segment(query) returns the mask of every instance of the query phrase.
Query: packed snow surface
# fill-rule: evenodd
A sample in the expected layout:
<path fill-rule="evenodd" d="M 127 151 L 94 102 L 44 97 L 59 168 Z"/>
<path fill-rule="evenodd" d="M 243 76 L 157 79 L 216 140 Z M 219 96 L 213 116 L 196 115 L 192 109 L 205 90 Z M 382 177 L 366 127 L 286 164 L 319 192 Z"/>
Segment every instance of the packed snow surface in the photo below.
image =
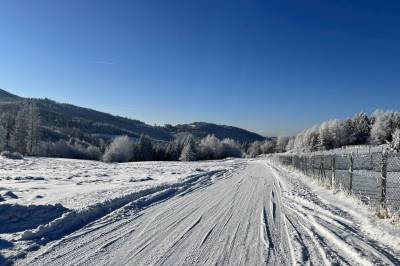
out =
<path fill-rule="evenodd" d="M 159 162 L 112 164 L 74 160 L 28 158 L 22 161 L 2 160 L 0 174 L 0 192 L 3 199 L 0 203 L 0 264 L 13 263 L 17 265 L 298 265 L 400 265 L 400 228 L 386 220 L 379 220 L 364 206 L 340 193 L 335 194 L 313 183 L 309 179 L 282 169 L 264 159 L 253 160 L 235 159 L 191 163 L 175 162 Z"/>

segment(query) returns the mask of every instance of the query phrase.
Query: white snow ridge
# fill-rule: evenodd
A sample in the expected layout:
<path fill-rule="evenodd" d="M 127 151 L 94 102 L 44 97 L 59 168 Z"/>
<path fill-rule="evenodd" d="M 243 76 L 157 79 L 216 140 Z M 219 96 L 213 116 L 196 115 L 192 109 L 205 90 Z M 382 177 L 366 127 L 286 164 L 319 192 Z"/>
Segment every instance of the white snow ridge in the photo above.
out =
<path fill-rule="evenodd" d="M 389 221 L 377 219 L 369 209 L 340 193 L 336 194 L 318 186 L 308 179 L 280 168 L 264 159 L 232 159 L 197 162 L 152 162 L 111 164 L 89 161 L 60 159 L 29 158 L 22 160 L 1 159 L 0 182 L 0 265 L 227 265 L 400 265 L 400 226 Z"/>

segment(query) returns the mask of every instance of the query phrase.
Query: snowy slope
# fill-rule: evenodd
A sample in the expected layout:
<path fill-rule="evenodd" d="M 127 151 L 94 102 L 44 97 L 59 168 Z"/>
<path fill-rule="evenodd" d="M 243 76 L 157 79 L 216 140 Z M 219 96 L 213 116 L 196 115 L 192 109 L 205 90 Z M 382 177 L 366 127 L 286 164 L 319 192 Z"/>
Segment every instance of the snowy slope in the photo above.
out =
<path fill-rule="evenodd" d="M 44 177 L 49 184 L 45 184 L 42 180 L 29 179 L 22 183 L 32 193 L 42 194 L 49 199 L 38 199 L 37 204 L 59 203 L 68 210 L 53 220 L 34 229 L 0 234 L 2 239 L 0 253 L 4 262 L 6 257 L 17 265 L 297 265 L 400 265 L 400 228 L 382 220 L 375 218 L 367 208 L 359 205 L 353 200 L 320 188 L 305 178 L 272 165 L 265 160 L 232 160 L 186 163 L 175 162 L 115 164 L 105 164 L 72 160 L 39 159 L 33 164 L 34 158 L 24 162 L 9 162 L 9 177 L 0 181 L 2 185 L 17 195 L 18 199 L 8 199 L 4 202 L 29 203 L 29 199 L 37 200 L 22 189 L 17 177 L 33 175 Z M 99 179 L 110 181 L 102 184 L 93 183 L 77 185 L 76 182 Z M 89 208 L 79 203 L 81 199 L 95 208 Z M 68 179 L 71 175 L 79 175 L 76 180 Z M 101 200 L 101 194 L 107 195 L 108 200 Z M 57 187 L 65 183 L 64 192 Z M 140 182 L 129 182 L 133 176 Z M 98 177 L 98 173 L 107 173 L 107 176 Z M 127 192 L 122 194 L 115 191 Z"/>

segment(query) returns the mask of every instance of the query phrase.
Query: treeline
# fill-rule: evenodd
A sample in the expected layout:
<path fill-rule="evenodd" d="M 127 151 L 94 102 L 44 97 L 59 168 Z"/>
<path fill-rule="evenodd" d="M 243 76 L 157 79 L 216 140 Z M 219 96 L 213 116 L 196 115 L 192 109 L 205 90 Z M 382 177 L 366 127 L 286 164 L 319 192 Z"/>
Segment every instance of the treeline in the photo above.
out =
<path fill-rule="evenodd" d="M 11 112 L 5 112 L 0 115 L 0 150 L 10 150 L 28 155 L 36 155 L 39 153 L 40 139 L 40 114 L 36 105 L 31 100 L 23 103 L 21 108 L 19 111 Z"/>
<path fill-rule="evenodd" d="M 376 110 L 369 118 L 364 112 L 358 113 L 353 117 L 342 121 L 336 119 L 324 122 L 320 125 L 309 128 L 292 137 L 280 136 L 275 140 L 270 140 L 262 142 L 256 142 L 251 145 L 248 153 L 253 156 L 261 154 L 290 151 L 311 151 L 328 150 L 350 145 L 364 145 L 368 144 L 373 145 L 389 144 L 392 149 L 400 151 L 400 112 Z"/>
<path fill-rule="evenodd" d="M 253 157 L 262 154 L 291 151 L 310 151 L 327 150 L 349 145 L 359 145 L 370 144 L 374 145 L 389 144 L 394 149 L 400 152 L 400 112 L 376 110 L 370 117 L 363 113 L 357 113 L 354 117 L 344 120 L 331 120 L 324 122 L 320 125 L 309 128 L 292 137 L 285 136 L 249 143 L 240 143 L 228 138 L 220 140 L 212 134 L 200 139 L 194 138 L 192 134 L 179 133 L 174 140 L 168 142 L 162 141 L 154 141 L 143 135 L 138 139 L 126 136 L 120 136 L 113 139 L 93 135 L 71 126 L 52 128 L 41 126 L 41 113 L 34 100 L 27 100 L 17 109 L 0 114 L 0 151 L 16 152 L 30 156 L 55 157 L 79 159 L 100 160 L 107 162 L 152 161 L 173 161 L 177 160 L 188 161 L 218 159 L 230 157 Z"/>
<path fill-rule="evenodd" d="M 116 138 L 107 147 L 102 157 L 102 161 L 109 162 L 150 161 L 177 161 L 175 160 L 188 161 L 220 159 L 230 157 L 242 157 L 243 153 L 240 144 L 231 139 L 226 139 L 220 140 L 213 135 L 209 135 L 203 139 L 197 140 L 191 135 L 180 136 L 171 142 L 154 144 L 146 136 L 142 136 L 137 144 L 126 136 L 121 136 Z"/>
<path fill-rule="evenodd" d="M 108 143 L 104 143 L 101 148 L 72 138 L 70 141 L 61 140 L 54 142 L 41 142 L 38 155 L 46 157 L 55 157 L 79 159 L 98 160 L 106 162 L 122 162 L 145 161 L 190 161 L 220 159 L 230 157 L 242 157 L 244 153 L 240 144 L 231 139 L 226 139 L 220 140 L 213 135 L 210 135 L 197 141 L 191 134 L 183 136 L 179 136 L 175 140 L 168 142 L 155 142 L 143 134 L 138 141 L 127 136 L 119 136 Z"/>

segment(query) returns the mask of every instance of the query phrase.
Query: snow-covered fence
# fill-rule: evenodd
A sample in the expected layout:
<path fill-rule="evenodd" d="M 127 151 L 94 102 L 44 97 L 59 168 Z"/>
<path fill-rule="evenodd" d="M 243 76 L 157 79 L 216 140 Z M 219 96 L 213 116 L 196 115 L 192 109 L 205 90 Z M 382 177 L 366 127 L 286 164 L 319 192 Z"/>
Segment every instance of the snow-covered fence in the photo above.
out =
<path fill-rule="evenodd" d="M 279 154 L 274 156 L 275 160 L 281 165 L 291 167 L 301 172 L 306 175 L 318 180 L 323 185 L 335 189 L 341 189 L 356 196 L 365 203 L 375 207 L 381 212 L 387 213 L 388 210 L 393 213 L 400 214 L 400 153 L 383 151 L 385 152 L 364 153 L 358 154 L 353 153 L 343 154 L 316 154 L 312 153 L 302 154 Z"/>

